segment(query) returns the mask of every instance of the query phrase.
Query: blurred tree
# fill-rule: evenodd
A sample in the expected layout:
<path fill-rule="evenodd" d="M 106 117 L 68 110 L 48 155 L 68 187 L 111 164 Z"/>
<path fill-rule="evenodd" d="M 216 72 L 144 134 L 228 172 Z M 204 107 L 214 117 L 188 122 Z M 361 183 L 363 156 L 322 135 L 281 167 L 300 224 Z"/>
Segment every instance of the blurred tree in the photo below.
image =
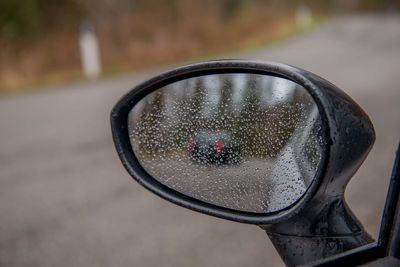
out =
<path fill-rule="evenodd" d="M 50 30 L 71 25 L 76 25 L 77 18 L 81 16 L 81 8 L 79 0 L 60 0 L 56 1 L 48 0 L 27 0 L 23 1 L 7 0 L 0 0 L 0 35 L 7 38 L 20 37 L 31 37 L 39 34 L 43 30 L 45 34 Z"/>
<path fill-rule="evenodd" d="M 225 21 L 229 21 L 231 20 L 237 15 L 241 8 L 243 3 L 243 0 L 225 0 L 221 2 L 220 11 L 221 9 L 221 16 L 224 22 Z"/>
<path fill-rule="evenodd" d="M 9 37 L 13 37 L 16 35 L 20 35 L 30 33 L 37 32 L 41 24 L 42 20 L 42 16 L 40 13 L 40 1 L 38 0 L 19 1 L 9 0 L 0 0 L 0 26 L 1 34 Z"/>

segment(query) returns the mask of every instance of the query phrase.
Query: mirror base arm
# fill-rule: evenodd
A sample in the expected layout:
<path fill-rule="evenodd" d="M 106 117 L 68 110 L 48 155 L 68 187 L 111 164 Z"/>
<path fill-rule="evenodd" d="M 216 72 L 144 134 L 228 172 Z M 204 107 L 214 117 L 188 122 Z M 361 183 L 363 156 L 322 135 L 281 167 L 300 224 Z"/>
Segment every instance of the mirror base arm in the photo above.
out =
<path fill-rule="evenodd" d="M 317 260 L 325 258 L 365 245 L 374 241 L 372 237 L 364 230 L 361 224 L 347 206 L 342 197 L 340 197 L 323 206 L 308 210 L 292 218 L 288 221 L 271 225 L 261 226 L 266 232 L 283 260 L 287 266 L 294 266 L 308 263 Z"/>

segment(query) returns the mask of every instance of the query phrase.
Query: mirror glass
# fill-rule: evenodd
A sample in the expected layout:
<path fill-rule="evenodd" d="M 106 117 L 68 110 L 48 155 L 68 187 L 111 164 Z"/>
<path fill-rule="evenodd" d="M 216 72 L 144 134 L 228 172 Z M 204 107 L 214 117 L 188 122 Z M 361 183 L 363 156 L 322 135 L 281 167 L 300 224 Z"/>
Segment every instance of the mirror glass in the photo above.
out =
<path fill-rule="evenodd" d="M 321 122 L 317 106 L 313 99 L 303 87 L 287 79 L 266 75 L 243 73 L 228 73 L 208 75 L 177 81 L 151 93 L 136 104 L 129 114 L 128 122 L 131 144 L 136 157 L 147 172 L 161 183 L 185 195 L 219 206 L 241 211 L 257 213 L 267 213 L 281 210 L 296 202 L 306 191 L 315 176 L 322 158 L 324 140 L 321 133 Z"/>

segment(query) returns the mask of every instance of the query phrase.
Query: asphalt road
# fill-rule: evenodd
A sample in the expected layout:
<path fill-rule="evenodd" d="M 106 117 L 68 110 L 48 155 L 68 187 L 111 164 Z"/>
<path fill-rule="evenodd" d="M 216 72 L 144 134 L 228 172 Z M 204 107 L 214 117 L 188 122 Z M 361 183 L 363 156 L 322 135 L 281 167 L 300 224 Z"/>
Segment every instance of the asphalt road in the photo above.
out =
<path fill-rule="evenodd" d="M 1 97 L 0 105 L 0 266 L 221 266 L 282 266 L 280 259 L 266 236 L 258 227 L 229 222 L 196 213 L 173 205 L 153 195 L 132 181 L 120 164 L 112 144 L 109 123 L 109 111 L 118 98 L 135 84 L 161 71 L 160 69 L 129 75 L 104 79 L 94 82 L 80 82 L 21 96 Z M 346 197 L 350 206 L 369 232 L 376 236 L 395 150 L 400 134 L 400 16 L 352 16 L 334 19 L 314 30 L 268 47 L 247 53 L 223 55 L 229 57 L 279 61 L 307 69 L 324 77 L 343 89 L 357 101 L 371 117 L 377 131 L 377 141 L 370 155 L 348 186 Z"/>

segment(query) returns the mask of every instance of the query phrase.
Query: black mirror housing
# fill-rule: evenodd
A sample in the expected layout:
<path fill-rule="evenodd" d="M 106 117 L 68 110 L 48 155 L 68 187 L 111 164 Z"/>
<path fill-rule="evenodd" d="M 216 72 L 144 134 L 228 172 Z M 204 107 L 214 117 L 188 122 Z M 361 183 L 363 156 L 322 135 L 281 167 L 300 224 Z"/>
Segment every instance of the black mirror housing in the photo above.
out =
<path fill-rule="evenodd" d="M 375 138 L 373 127 L 367 115 L 349 96 L 329 82 L 309 72 L 290 66 L 277 63 L 252 61 L 232 60 L 223 60 L 199 63 L 187 66 L 162 74 L 137 86 L 121 99 L 111 111 L 111 122 L 114 141 L 119 155 L 126 169 L 139 183 L 160 196 L 179 205 L 214 216 L 241 222 L 262 225 L 286 220 L 300 212 L 309 201 L 313 198 L 323 199 L 329 197 L 342 195 L 347 182 L 359 167 L 371 148 Z M 195 200 L 170 189 L 152 179 L 140 165 L 135 156 L 130 146 L 127 125 L 127 117 L 129 112 L 136 103 L 148 94 L 167 84 L 187 78 L 214 73 L 244 73 L 242 72 L 273 75 L 291 80 L 305 87 L 317 103 L 322 119 L 322 133 L 327 141 L 325 146 L 322 166 L 315 180 L 306 193 L 298 202 L 284 210 L 264 215 L 235 211 L 219 207 Z"/>
<path fill-rule="evenodd" d="M 364 161 L 375 140 L 375 133 L 370 119 L 360 106 L 339 88 L 313 73 L 291 66 L 270 62 L 235 60 L 218 60 L 189 65 L 164 73 L 137 86 L 129 92 L 116 104 L 111 113 L 111 125 L 114 142 L 120 159 L 130 175 L 139 183 L 154 193 L 169 201 L 187 208 L 210 215 L 239 222 L 259 225 L 266 231 L 288 265 L 295 265 L 329 256 L 372 242 L 372 238 L 368 235 L 348 208 L 344 200 L 344 190 L 349 180 Z M 285 209 L 265 214 L 238 211 L 213 205 L 187 196 L 169 188 L 156 180 L 141 166 L 131 147 L 127 124 L 129 111 L 145 96 L 164 86 L 186 78 L 219 73 L 246 73 L 261 74 L 285 78 L 304 87 L 312 97 L 317 105 L 322 121 L 321 133 L 326 141 L 323 148 L 322 162 L 312 183 L 300 199 Z M 285 250 L 294 251 L 292 256 L 288 255 Z M 309 255 L 304 255 L 304 251 L 308 251 Z M 318 242 L 319 248 L 315 247 Z"/>

